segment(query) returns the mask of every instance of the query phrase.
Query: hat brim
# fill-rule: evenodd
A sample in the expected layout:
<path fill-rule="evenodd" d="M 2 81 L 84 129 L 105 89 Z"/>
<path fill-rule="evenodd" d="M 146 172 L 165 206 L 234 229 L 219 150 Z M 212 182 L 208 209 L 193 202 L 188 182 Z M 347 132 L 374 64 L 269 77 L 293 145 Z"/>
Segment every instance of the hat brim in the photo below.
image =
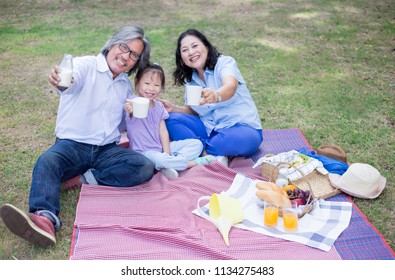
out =
<path fill-rule="evenodd" d="M 341 177 L 341 175 L 332 173 L 329 173 L 328 177 L 332 186 L 352 196 L 360 198 L 369 199 L 373 199 L 378 197 L 384 189 L 386 184 L 386 178 L 381 175 L 380 174 L 380 179 L 379 183 L 377 187 L 372 193 L 366 194 L 360 193 L 353 189 L 350 189 L 346 186 L 339 184 L 339 180 Z"/>
<path fill-rule="evenodd" d="M 322 145 L 316 149 L 316 153 L 319 155 L 321 155 L 334 159 L 347 163 L 347 156 L 343 149 L 337 146 L 331 145 Z"/>

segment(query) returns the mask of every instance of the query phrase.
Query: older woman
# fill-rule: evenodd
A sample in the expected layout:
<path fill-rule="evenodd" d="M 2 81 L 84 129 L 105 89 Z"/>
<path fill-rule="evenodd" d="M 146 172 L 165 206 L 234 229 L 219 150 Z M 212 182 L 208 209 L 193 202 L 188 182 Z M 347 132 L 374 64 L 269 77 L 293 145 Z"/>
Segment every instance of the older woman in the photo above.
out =
<path fill-rule="evenodd" d="M 199 106 L 177 106 L 166 100 L 162 100 L 170 115 L 167 121 L 167 126 L 172 140 L 180 140 L 188 138 L 194 138 L 199 139 L 203 142 L 206 153 L 217 156 L 249 156 L 257 150 L 262 141 L 262 129 L 257 109 L 244 80 L 237 66 L 236 62 L 232 57 L 223 55 L 212 45 L 202 33 L 194 29 L 190 29 L 179 35 L 176 52 L 176 68 L 173 74 L 175 85 L 200 85 L 203 89 L 201 94 L 202 100 Z"/>

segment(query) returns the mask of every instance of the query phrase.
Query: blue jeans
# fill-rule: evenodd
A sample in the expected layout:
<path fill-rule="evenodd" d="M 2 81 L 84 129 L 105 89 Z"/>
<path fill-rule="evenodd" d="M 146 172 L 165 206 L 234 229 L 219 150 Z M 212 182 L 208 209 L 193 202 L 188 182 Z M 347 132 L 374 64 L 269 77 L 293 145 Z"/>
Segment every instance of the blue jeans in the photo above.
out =
<path fill-rule="evenodd" d="M 150 160 L 140 154 L 120 146 L 114 143 L 103 146 L 99 146 L 81 143 L 70 140 L 57 139 L 53 145 L 39 157 L 33 170 L 29 202 L 29 212 L 35 212 L 41 210 L 49 211 L 57 217 L 60 211 L 60 183 L 84 173 L 90 169 L 98 184 L 101 185 L 121 187 L 129 187 L 137 185 L 147 181 L 153 177 L 154 167 Z"/>
<path fill-rule="evenodd" d="M 208 136 L 204 125 L 198 116 L 179 113 L 170 113 L 166 123 L 171 140 L 175 141 L 192 138 L 201 140 L 207 153 L 216 156 L 249 156 L 256 152 L 262 142 L 263 138 L 261 129 L 255 129 L 247 125 L 237 124 L 231 127 L 211 132 L 210 136 Z"/>

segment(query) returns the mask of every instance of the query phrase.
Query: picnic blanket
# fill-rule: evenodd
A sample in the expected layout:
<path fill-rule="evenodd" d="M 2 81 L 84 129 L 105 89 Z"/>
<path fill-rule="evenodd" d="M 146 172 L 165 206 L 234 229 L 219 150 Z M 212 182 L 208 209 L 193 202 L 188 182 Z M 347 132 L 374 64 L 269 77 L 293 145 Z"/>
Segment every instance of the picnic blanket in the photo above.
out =
<path fill-rule="evenodd" d="M 230 235 L 231 246 L 227 247 L 215 227 L 208 221 L 193 214 L 198 197 L 226 191 L 231 186 L 237 174 L 242 174 L 251 179 L 262 179 L 259 169 L 252 169 L 254 162 L 264 154 L 285 152 L 294 149 L 311 148 L 300 131 L 296 129 L 265 130 L 263 143 L 258 152 L 250 158 L 232 158 L 228 169 L 217 162 L 180 172 L 180 178 L 169 180 L 159 173 L 146 183 L 132 188 L 123 188 L 83 185 L 77 206 L 75 223 L 69 259 L 73 260 L 88 259 L 134 259 L 143 260 L 166 259 L 174 260 L 179 259 L 187 260 L 196 259 L 252 259 L 256 260 L 315 259 L 319 260 L 334 259 L 395 259 L 394 253 L 379 233 L 353 203 L 351 220 L 349 225 L 339 236 L 328 252 L 296 242 L 273 237 L 240 228 L 232 228 Z M 331 198 L 327 201 L 351 202 L 348 196 L 341 194 Z"/>

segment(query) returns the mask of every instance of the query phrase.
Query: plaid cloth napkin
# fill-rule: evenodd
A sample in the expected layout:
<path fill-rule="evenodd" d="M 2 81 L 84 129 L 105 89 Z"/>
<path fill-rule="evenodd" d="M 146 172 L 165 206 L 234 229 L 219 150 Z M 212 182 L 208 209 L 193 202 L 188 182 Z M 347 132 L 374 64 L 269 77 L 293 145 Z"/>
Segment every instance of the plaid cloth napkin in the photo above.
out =
<path fill-rule="evenodd" d="M 236 227 L 270 236 L 301 243 L 325 251 L 329 251 L 338 237 L 348 226 L 351 220 L 352 204 L 348 202 L 326 201 L 322 199 L 316 202 L 313 210 L 299 219 L 298 231 L 290 233 L 284 230 L 282 218 L 279 216 L 278 225 L 274 228 L 270 228 L 263 225 L 263 209 L 259 200 L 255 194 L 257 190 L 255 186 L 256 181 L 241 174 L 237 174 L 230 188 L 222 194 L 234 197 L 240 199 L 243 207 L 244 215 L 244 219 L 242 223 L 234 225 Z M 208 212 L 208 205 L 204 205 L 203 210 Z M 193 213 L 200 216 L 196 208 Z"/>
<path fill-rule="evenodd" d="M 254 164 L 253 169 L 265 162 L 271 164 L 276 165 L 282 162 L 290 163 L 302 154 L 295 150 L 290 150 L 292 151 L 282 153 L 272 156 L 266 156 L 262 157 Z M 297 165 L 297 168 L 305 174 L 306 176 L 312 172 L 316 169 L 322 174 L 325 175 L 329 173 L 324 167 L 322 162 L 309 156 L 307 162 L 302 164 Z M 292 166 L 288 171 L 288 180 L 294 181 L 302 178 L 303 177 L 301 173 Z"/>

